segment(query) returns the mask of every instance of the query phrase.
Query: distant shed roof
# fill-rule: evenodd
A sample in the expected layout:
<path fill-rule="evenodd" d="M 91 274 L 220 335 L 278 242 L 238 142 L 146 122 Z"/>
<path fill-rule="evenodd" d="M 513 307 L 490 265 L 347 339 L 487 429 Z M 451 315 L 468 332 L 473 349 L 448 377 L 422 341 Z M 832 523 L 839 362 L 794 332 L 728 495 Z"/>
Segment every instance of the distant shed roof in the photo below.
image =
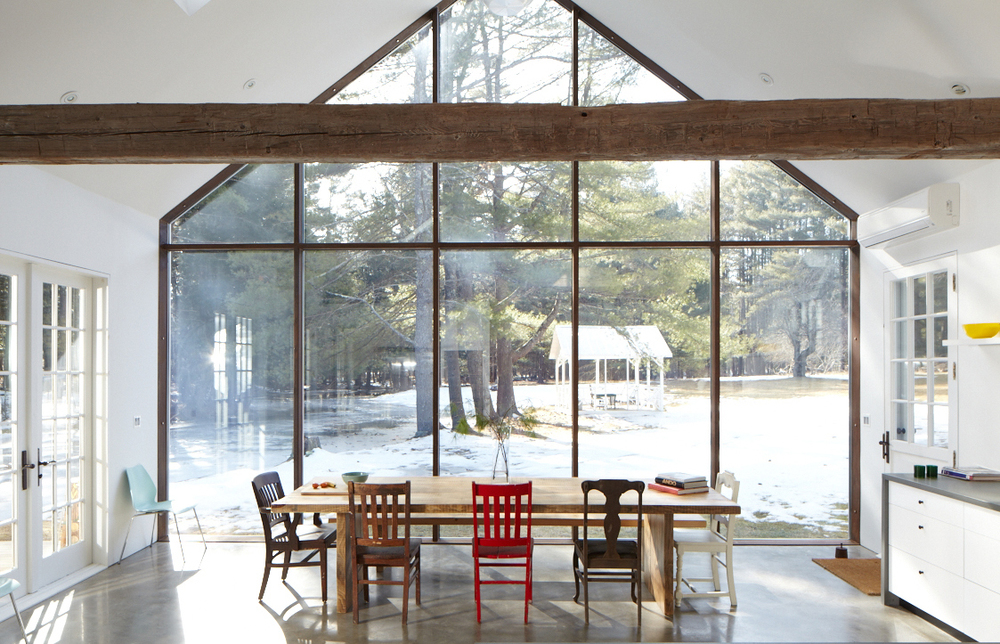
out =
<path fill-rule="evenodd" d="M 617 327 L 592 325 L 580 325 L 579 330 L 579 343 L 578 356 L 580 360 L 656 358 L 672 358 L 672 352 L 659 329 L 651 325 Z M 572 327 L 568 325 L 558 325 L 554 329 L 549 358 L 558 361 L 571 361 L 572 341 Z"/>

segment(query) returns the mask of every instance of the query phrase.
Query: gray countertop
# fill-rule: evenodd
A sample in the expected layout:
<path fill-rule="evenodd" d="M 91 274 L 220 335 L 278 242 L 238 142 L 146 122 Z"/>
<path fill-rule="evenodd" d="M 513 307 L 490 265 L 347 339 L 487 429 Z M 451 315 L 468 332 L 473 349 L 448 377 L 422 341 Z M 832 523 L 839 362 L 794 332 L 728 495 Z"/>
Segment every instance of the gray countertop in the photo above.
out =
<path fill-rule="evenodd" d="M 1000 512 L 1000 482 L 967 481 L 939 475 L 935 478 L 917 478 L 910 474 L 883 473 L 883 480 L 902 484 L 935 493 Z"/>

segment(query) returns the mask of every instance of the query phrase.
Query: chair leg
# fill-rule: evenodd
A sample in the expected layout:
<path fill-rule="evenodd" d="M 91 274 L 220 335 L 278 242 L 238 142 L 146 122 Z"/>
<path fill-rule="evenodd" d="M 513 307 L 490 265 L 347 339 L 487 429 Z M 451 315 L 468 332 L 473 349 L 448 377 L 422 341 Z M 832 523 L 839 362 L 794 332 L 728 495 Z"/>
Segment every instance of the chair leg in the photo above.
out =
<path fill-rule="evenodd" d="M 207 550 L 207 543 L 196 509 L 192 506 L 192 511 L 196 520 L 203 543 L 203 547 Z"/>
<path fill-rule="evenodd" d="M 682 599 L 682 570 L 683 554 L 681 550 L 678 550 L 677 553 L 674 596 L 676 606 L 680 606 Z"/>
<path fill-rule="evenodd" d="M 584 567 L 582 573 L 584 597 L 585 615 L 585 624 L 589 626 L 589 578 L 587 565 L 584 562 Z"/>
<path fill-rule="evenodd" d="M 642 605 L 642 584 L 641 559 L 639 565 L 635 573 L 636 577 L 636 585 L 638 590 L 637 605 L 637 628 L 641 627 Z"/>
<path fill-rule="evenodd" d="M 327 586 L 327 549 L 324 547 L 320 549 L 320 557 L 321 579 L 322 588 L 321 591 L 322 600 L 324 604 L 327 602 L 328 593 Z"/>
<path fill-rule="evenodd" d="M 290 568 L 291 556 L 291 551 L 287 549 L 284 553 L 282 568 L 283 566 L 281 578 L 283 580 L 287 579 L 287 575 Z"/>
<path fill-rule="evenodd" d="M 526 575 L 525 601 L 524 614 L 524 623 L 528 624 L 528 610 L 529 604 L 532 600 L 532 561 L 530 555 L 527 559 L 525 576 Z"/>
<path fill-rule="evenodd" d="M 258 600 L 262 600 L 268 580 L 273 558 L 273 553 L 270 549 L 266 549 L 265 558 L 265 564 L 263 578 Z"/>
<path fill-rule="evenodd" d="M 721 585 L 719 571 L 719 555 L 711 552 L 710 558 L 713 586 L 715 591 L 721 591 Z"/>
<path fill-rule="evenodd" d="M 733 568 L 731 558 L 732 558 L 732 554 L 731 550 L 727 550 L 725 566 L 727 573 L 727 580 L 731 604 L 731 608 L 735 608 L 737 605 L 736 593 L 735 589 Z"/>
<path fill-rule="evenodd" d="M 172 512 L 173 517 L 175 525 L 175 529 L 177 534 L 178 542 L 179 547 L 182 558 L 182 562 L 186 562 L 186 558 L 184 554 L 182 542 L 181 535 L 179 528 L 179 524 L 176 513 Z"/>
<path fill-rule="evenodd" d="M 13 592 L 9 596 L 23 637 L 26 644 L 28 642 L 28 638 L 25 627 L 14 599 Z"/>
<path fill-rule="evenodd" d="M 416 570 L 416 604 L 419 605 L 421 604 L 421 596 L 420 592 L 421 580 L 421 562 L 419 554 L 416 560 L 415 572 Z"/>
<path fill-rule="evenodd" d="M 405 627 L 407 623 L 408 608 L 409 588 L 411 580 L 411 570 L 408 563 L 403 569 L 403 582 L 402 605 L 402 623 Z"/>
<path fill-rule="evenodd" d="M 579 556 L 574 546 L 573 561 L 574 580 L 575 588 L 575 593 L 573 599 L 574 602 L 578 602 L 580 591 Z"/>
<path fill-rule="evenodd" d="M 477 622 L 481 623 L 481 596 L 480 567 L 478 558 L 474 558 L 474 593 L 476 602 L 477 614 Z"/>
<path fill-rule="evenodd" d="M 358 595 L 359 575 L 362 573 L 356 561 L 353 565 L 352 586 L 353 619 L 354 624 L 359 624 L 359 600 Z"/>
<path fill-rule="evenodd" d="M 131 518 L 126 532 L 125 539 L 123 542 L 122 550 L 119 559 L 118 564 L 120 565 L 122 559 L 126 548 L 128 536 L 129 536 L 133 521 L 136 515 L 133 514 L 132 518 Z"/>

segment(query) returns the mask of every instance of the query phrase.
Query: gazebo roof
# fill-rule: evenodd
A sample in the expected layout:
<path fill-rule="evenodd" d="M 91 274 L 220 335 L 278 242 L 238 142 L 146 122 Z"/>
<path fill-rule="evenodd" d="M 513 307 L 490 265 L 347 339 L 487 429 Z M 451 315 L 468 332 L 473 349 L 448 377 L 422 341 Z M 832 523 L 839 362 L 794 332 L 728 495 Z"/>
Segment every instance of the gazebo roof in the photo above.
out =
<path fill-rule="evenodd" d="M 659 329 L 651 325 L 627 326 L 621 327 L 590 325 L 580 325 L 579 330 L 579 343 L 578 356 L 580 360 L 656 358 L 671 358 L 672 352 Z M 549 358 L 558 361 L 571 361 L 572 341 L 572 327 L 568 325 L 559 325 L 554 328 L 553 337 Z"/>

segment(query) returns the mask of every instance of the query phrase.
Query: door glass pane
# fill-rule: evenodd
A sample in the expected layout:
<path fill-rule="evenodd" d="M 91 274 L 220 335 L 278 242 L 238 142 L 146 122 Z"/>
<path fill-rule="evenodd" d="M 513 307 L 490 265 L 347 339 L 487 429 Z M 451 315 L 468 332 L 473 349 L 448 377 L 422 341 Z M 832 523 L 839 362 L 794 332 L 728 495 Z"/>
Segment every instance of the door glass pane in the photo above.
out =
<path fill-rule="evenodd" d="M 917 361 L 914 365 L 914 375 L 913 379 L 914 385 L 914 400 L 920 402 L 927 402 L 927 370 L 926 363 Z"/>
<path fill-rule="evenodd" d="M 891 304 L 892 308 L 891 315 L 894 318 L 907 317 L 906 301 L 907 293 L 905 281 L 894 281 L 891 285 Z"/>
<path fill-rule="evenodd" d="M 934 346 L 934 357 L 948 357 L 948 349 L 944 343 L 948 338 L 947 332 L 948 330 L 948 319 L 946 315 L 933 318 L 934 330 L 933 342 Z"/>
<path fill-rule="evenodd" d="M 915 404 L 912 406 L 913 420 L 913 443 L 923 445 L 928 445 L 928 413 L 929 407 L 925 404 Z"/>
<path fill-rule="evenodd" d="M 927 358 L 927 319 L 919 319 L 913 321 L 913 358 Z"/>
<path fill-rule="evenodd" d="M 893 322 L 893 327 L 892 358 L 899 359 L 910 357 L 908 351 L 908 340 L 909 336 L 907 332 L 909 324 L 906 320 Z"/>
<path fill-rule="evenodd" d="M 306 296 L 305 301 L 305 444 L 304 481 L 320 475 L 339 482 L 343 472 L 366 471 L 376 476 L 431 475 L 433 464 L 432 413 L 432 265 L 429 251 L 361 251 L 309 252 L 305 255 Z M 291 461 L 278 467 L 283 479 L 291 479 Z"/>
<path fill-rule="evenodd" d="M 909 386 L 908 388 L 909 379 L 907 375 L 909 364 L 905 362 L 897 362 L 892 365 L 893 379 L 893 398 L 896 400 L 907 400 L 908 396 Z"/>
<path fill-rule="evenodd" d="M 933 412 L 934 432 L 933 447 L 947 448 L 949 445 L 949 430 L 950 426 L 949 413 L 949 408 L 945 405 L 934 405 L 932 408 Z"/>
<path fill-rule="evenodd" d="M 948 401 L 949 383 L 948 363 L 945 361 L 936 361 L 933 363 L 933 399 L 935 403 L 944 403 Z"/>
<path fill-rule="evenodd" d="M 914 315 L 927 315 L 927 282 L 924 276 L 913 278 L 912 286 L 913 292 L 912 296 L 914 309 L 913 312 Z"/>
<path fill-rule="evenodd" d="M 741 482 L 740 503 L 743 509 L 737 534 L 762 537 L 846 537 L 848 533 L 850 408 L 848 385 L 848 252 L 842 249 L 780 250 L 779 249 L 723 250 L 722 325 L 723 376 L 720 405 L 721 438 L 720 467 L 733 472 Z"/>
<path fill-rule="evenodd" d="M 938 272 L 933 275 L 933 304 L 934 302 L 933 312 L 938 313 L 947 312 L 948 306 L 948 276 L 947 272 Z"/>
<path fill-rule="evenodd" d="M 908 441 L 911 437 L 910 426 L 908 415 L 910 406 L 902 402 L 893 404 L 893 420 L 896 431 L 895 440 Z"/>
<path fill-rule="evenodd" d="M 291 465 L 292 443 L 292 334 L 293 254 L 289 252 L 188 252 L 171 254 L 171 317 L 170 412 L 168 452 L 172 499 L 198 501 L 198 513 L 207 534 L 257 534 L 263 529 L 247 481 L 258 472 Z M 182 531 L 198 531 L 193 517 L 180 516 Z M 287 490 L 294 483 L 290 475 L 282 478 Z"/>

